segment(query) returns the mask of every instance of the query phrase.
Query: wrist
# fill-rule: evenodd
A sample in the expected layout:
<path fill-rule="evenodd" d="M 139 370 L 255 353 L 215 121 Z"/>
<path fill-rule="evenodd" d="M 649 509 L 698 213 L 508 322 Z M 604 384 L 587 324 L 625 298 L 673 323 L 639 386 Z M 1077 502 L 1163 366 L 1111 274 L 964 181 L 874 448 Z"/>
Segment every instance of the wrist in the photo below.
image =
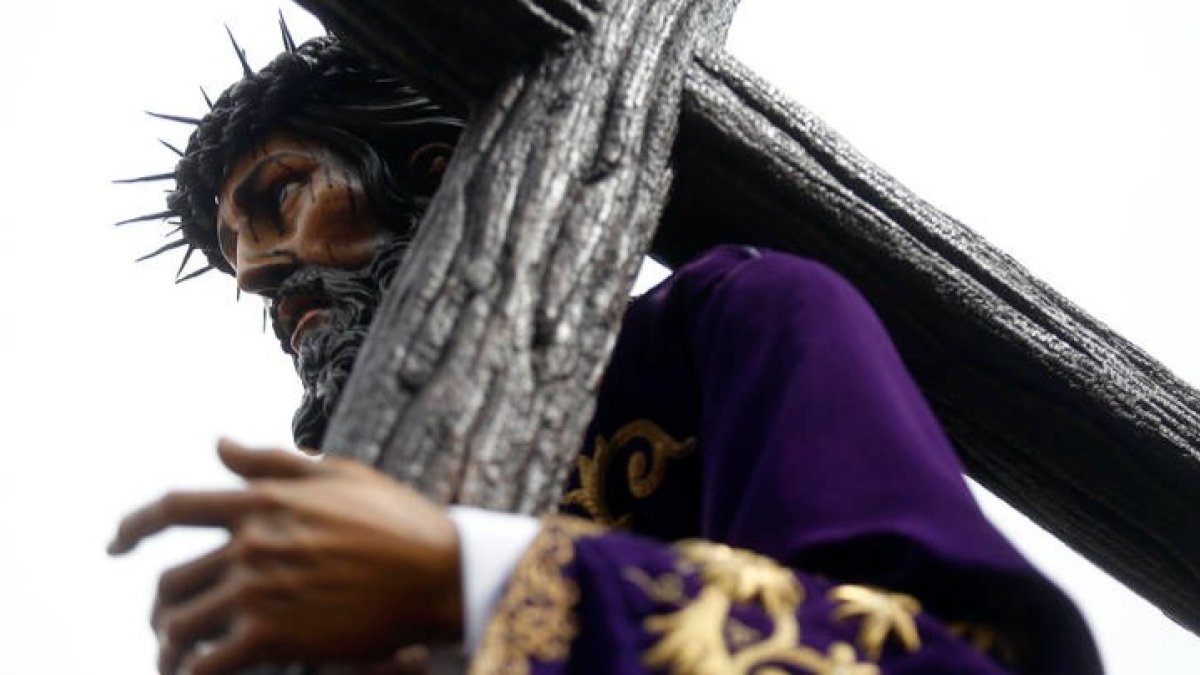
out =
<path fill-rule="evenodd" d="M 378 583 L 369 585 L 374 591 L 367 602 L 386 603 L 390 618 L 383 622 L 396 628 L 389 636 L 389 649 L 399 649 L 415 643 L 430 645 L 459 642 L 462 638 L 463 630 L 462 569 L 459 536 L 455 525 L 442 508 L 430 505 L 410 521 L 411 529 L 397 531 L 397 536 L 385 540 L 391 563 L 379 566 L 378 570 L 383 576 Z M 379 595 L 380 588 L 388 588 L 391 592 Z"/>

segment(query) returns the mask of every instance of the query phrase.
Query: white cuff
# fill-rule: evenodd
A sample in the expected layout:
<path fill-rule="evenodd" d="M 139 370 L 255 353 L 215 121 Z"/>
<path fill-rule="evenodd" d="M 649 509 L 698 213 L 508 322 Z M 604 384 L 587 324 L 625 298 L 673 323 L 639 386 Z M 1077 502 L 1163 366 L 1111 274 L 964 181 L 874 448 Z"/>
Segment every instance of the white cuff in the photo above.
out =
<path fill-rule="evenodd" d="M 460 506 L 450 506 L 447 513 L 457 528 L 460 545 L 462 595 L 463 599 L 463 650 L 468 659 L 472 656 L 482 640 L 483 634 L 520 558 L 540 530 L 540 522 L 532 517 Z"/>

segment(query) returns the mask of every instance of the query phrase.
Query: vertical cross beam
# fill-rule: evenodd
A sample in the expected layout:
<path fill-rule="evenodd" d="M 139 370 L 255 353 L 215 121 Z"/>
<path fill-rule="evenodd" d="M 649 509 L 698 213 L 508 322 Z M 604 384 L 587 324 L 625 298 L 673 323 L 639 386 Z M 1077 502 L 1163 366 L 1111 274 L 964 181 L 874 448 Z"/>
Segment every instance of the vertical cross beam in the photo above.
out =
<path fill-rule="evenodd" d="M 471 98 L 473 112 L 450 167 L 379 313 L 325 441 L 327 451 L 373 464 L 437 499 L 526 512 L 550 510 L 593 408 L 594 394 L 609 355 L 631 285 L 666 202 L 673 173 L 669 160 L 677 129 L 683 80 L 698 42 L 721 37 L 736 4 L 729 0 L 624 0 L 605 3 L 543 2 L 382 2 L 385 17 L 364 14 L 364 4 L 319 1 L 333 27 L 352 25 L 362 31 L 374 26 L 400 27 L 417 44 L 369 43 L 363 48 L 406 71 L 422 58 L 415 79 L 440 83 L 444 93 Z M 510 39 L 496 25 L 516 26 L 550 16 L 549 29 L 515 34 L 545 40 L 540 55 L 524 47 L 514 58 L 481 66 L 492 39 Z M 465 36 L 435 35 L 485 24 L 494 28 Z"/>
<path fill-rule="evenodd" d="M 662 259 L 676 263 L 717 242 L 753 243 L 821 258 L 849 277 L 875 305 L 973 474 L 1029 515 L 1193 630 L 1200 630 L 1200 537 L 1196 536 L 1195 514 L 1200 512 L 1200 393 L 1032 276 L 1010 258 L 900 185 L 811 115 L 723 54 L 704 50 L 692 60 L 684 85 L 676 193 L 653 248 Z M 502 132 L 504 104 L 494 94 L 585 41 L 618 2 L 605 0 L 299 0 L 350 43 L 438 94 L 476 104 L 480 119 Z M 356 381 L 376 383 L 353 388 L 335 422 L 337 448 L 357 451 L 349 425 L 368 431 L 366 459 L 386 458 L 406 437 L 370 431 L 409 423 L 380 418 L 418 403 L 414 387 L 433 378 L 398 381 L 355 373 Z M 400 337 L 394 358 L 427 344 L 397 329 L 375 331 L 373 343 Z M 535 454 L 521 449 L 511 462 L 536 469 L 530 480 L 544 484 L 555 467 L 520 463 Z M 586 323 L 545 321 L 551 312 L 534 322 L 544 330 L 554 324 L 593 340 Z M 529 156 L 495 154 L 496 168 L 527 170 Z M 454 441 L 475 430 L 451 425 L 438 432 Z M 467 481 L 493 482 L 524 473 L 499 472 Z M 458 392 L 446 387 L 439 394 L 449 406 Z M 613 191 L 613 208 L 626 208 L 622 192 Z M 722 21 L 713 19 L 708 29 L 719 34 Z M 444 461 L 464 466 L 462 453 Z M 632 267 L 613 267 L 625 279 Z"/>

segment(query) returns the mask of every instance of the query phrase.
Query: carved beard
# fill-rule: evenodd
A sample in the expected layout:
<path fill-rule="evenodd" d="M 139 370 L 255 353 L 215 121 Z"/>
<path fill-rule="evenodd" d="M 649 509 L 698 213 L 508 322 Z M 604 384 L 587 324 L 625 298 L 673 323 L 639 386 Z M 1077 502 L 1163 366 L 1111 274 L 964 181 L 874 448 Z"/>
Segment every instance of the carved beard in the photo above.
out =
<path fill-rule="evenodd" d="M 293 417 L 293 437 L 298 447 L 309 450 L 320 449 L 324 434 L 349 377 L 376 310 L 401 261 L 408 244 L 407 240 L 395 240 L 382 247 L 368 265 L 358 270 L 346 270 L 324 267 L 305 267 L 293 273 L 280 284 L 277 297 L 283 298 L 298 294 L 320 298 L 328 311 L 327 320 L 307 330 L 293 361 L 304 388 L 303 398 Z M 290 335 L 282 334 L 277 314 L 278 303 L 273 303 L 270 311 L 276 335 L 285 351 L 290 351 Z"/>

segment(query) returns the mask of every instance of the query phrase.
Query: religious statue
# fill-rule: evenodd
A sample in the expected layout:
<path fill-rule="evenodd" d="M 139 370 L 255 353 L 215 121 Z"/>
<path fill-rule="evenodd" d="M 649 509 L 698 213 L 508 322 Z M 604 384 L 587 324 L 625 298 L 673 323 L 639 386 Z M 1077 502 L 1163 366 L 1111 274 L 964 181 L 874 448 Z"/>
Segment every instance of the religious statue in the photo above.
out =
<path fill-rule="evenodd" d="M 750 246 L 720 246 L 695 258 L 629 306 L 558 513 L 541 520 L 462 507 L 442 508 L 374 469 L 337 457 L 315 462 L 284 450 L 251 450 L 223 440 L 220 459 L 247 484 L 233 491 L 171 493 L 123 520 L 111 550 L 123 554 L 152 534 L 181 524 L 226 528 L 229 543 L 163 574 L 154 611 L 162 673 L 227 674 L 261 663 L 352 663 L 399 668 L 410 645 L 461 642 L 474 673 L 1076 673 L 1100 672 L 1096 650 L 1077 610 L 990 526 L 969 494 L 956 455 L 869 306 L 852 286 L 822 263 Z M 235 275 L 239 289 L 267 298 L 271 325 L 305 386 L 294 424 L 296 444 L 319 454 L 325 429 L 384 290 L 405 261 L 409 242 L 451 156 L 464 119 L 328 36 L 294 46 L 226 91 L 198 124 L 174 171 L 167 215 L 180 219 L 179 247 L 204 254 L 208 268 Z"/>

